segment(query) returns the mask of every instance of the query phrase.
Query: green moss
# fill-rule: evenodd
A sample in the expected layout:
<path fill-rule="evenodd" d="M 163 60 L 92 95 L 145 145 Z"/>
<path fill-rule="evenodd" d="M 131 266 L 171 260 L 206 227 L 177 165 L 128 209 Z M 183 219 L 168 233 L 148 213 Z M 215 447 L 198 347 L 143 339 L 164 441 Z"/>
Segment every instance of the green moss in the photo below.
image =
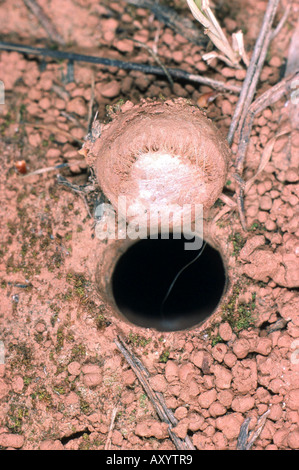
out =
<path fill-rule="evenodd" d="M 79 450 L 89 450 L 92 444 L 90 440 L 90 437 L 88 433 L 84 433 L 82 437 L 82 440 L 79 445 Z"/>
<path fill-rule="evenodd" d="M 26 105 L 23 103 L 22 103 L 19 110 L 20 120 L 21 122 L 25 120 L 26 114 Z"/>
<path fill-rule="evenodd" d="M 28 376 L 24 376 L 23 378 L 24 386 L 26 386 L 30 385 L 33 380 L 33 378 Z"/>
<path fill-rule="evenodd" d="M 159 358 L 159 362 L 162 363 L 166 363 L 168 361 L 170 353 L 169 349 L 165 349 L 162 353 Z"/>
<path fill-rule="evenodd" d="M 21 256 L 24 257 L 25 257 L 28 251 L 28 247 L 27 243 L 23 243 L 21 249 Z"/>
<path fill-rule="evenodd" d="M 9 430 L 13 433 L 17 434 L 21 433 L 24 420 L 28 420 L 29 412 L 28 408 L 27 407 L 23 405 L 11 404 L 6 419 L 6 424 Z"/>
<path fill-rule="evenodd" d="M 64 293 L 62 297 L 64 301 L 68 301 L 72 299 L 73 297 L 73 292 L 71 288 L 68 288 L 66 292 L 67 293 Z"/>
<path fill-rule="evenodd" d="M 72 361 L 83 359 L 86 355 L 86 349 L 85 345 L 81 343 L 82 344 L 76 344 L 72 349 L 71 353 L 71 357 Z"/>
<path fill-rule="evenodd" d="M 219 334 L 215 334 L 217 335 L 211 337 L 211 344 L 213 348 L 216 344 L 223 342 L 223 341 L 220 335 Z"/>
<path fill-rule="evenodd" d="M 149 401 L 147 395 L 143 393 L 143 394 L 140 395 L 139 399 L 140 407 L 144 409 L 146 411 L 148 411 L 148 407 Z"/>
<path fill-rule="evenodd" d="M 215 209 L 216 208 L 220 208 L 224 206 L 224 204 L 222 200 L 218 198 L 214 204 Z"/>
<path fill-rule="evenodd" d="M 233 329 L 237 332 L 241 331 L 242 329 L 246 329 L 254 324 L 254 311 L 256 306 L 255 301 L 255 292 L 252 295 L 252 301 L 247 303 L 240 303 L 237 307 L 234 315 L 230 315 L 230 322 Z"/>
<path fill-rule="evenodd" d="M 48 190 L 50 198 L 56 202 L 59 201 L 59 195 L 57 193 L 57 188 L 56 186 L 52 186 L 51 188 L 50 186 Z"/>
<path fill-rule="evenodd" d="M 17 249 L 16 252 L 17 259 L 21 256 L 21 261 L 15 264 L 12 255 L 7 261 L 7 273 L 13 273 L 22 272 L 29 278 L 40 273 L 45 261 L 47 267 L 49 250 L 51 242 L 50 235 L 52 232 L 51 222 L 49 220 L 40 222 L 40 225 L 37 219 L 32 219 L 28 216 L 31 214 L 26 206 L 20 204 L 27 196 L 27 192 L 21 192 L 17 198 L 17 214 L 20 221 L 8 221 L 7 226 L 10 233 L 14 238 L 18 234 L 17 241 L 23 241 L 20 245 L 19 254 Z M 38 260 L 43 256 L 42 264 L 39 265 Z M 43 234 L 40 236 L 35 235 L 39 230 Z M 52 260 L 50 260 L 50 270 L 53 265 Z M 41 251 L 46 252 L 41 255 Z M 57 253 L 55 256 L 55 263 L 56 259 Z"/>
<path fill-rule="evenodd" d="M 55 349 L 57 353 L 60 352 L 63 347 L 64 341 L 64 328 L 63 326 L 59 326 L 57 331 L 56 340 L 56 344 Z"/>
<path fill-rule="evenodd" d="M 53 387 L 53 391 L 59 395 L 65 395 L 67 393 L 68 389 L 69 388 L 64 385 L 57 386 L 59 385 Z"/>
<path fill-rule="evenodd" d="M 17 224 L 16 222 L 8 221 L 7 224 L 8 229 L 11 235 L 15 235 L 17 232 Z"/>
<path fill-rule="evenodd" d="M 247 303 L 238 303 L 239 294 L 247 287 L 239 282 L 234 286 L 232 294 L 228 301 L 222 305 L 222 318 L 221 323 L 227 322 L 231 327 L 233 332 L 237 334 L 241 331 L 255 325 L 255 311 L 256 305 L 255 303 L 256 293 L 252 293 L 251 301 Z M 214 346 L 218 343 L 223 341 L 221 337 L 218 333 L 219 322 L 214 324 L 206 331 L 210 339 L 212 346 Z"/>
<path fill-rule="evenodd" d="M 80 409 L 83 414 L 88 415 L 90 411 L 90 406 L 88 402 L 81 397 L 80 398 Z"/>
<path fill-rule="evenodd" d="M 100 330 L 106 327 L 107 325 L 107 321 L 105 317 L 102 313 L 99 313 L 96 317 L 95 319 L 96 323 L 96 327 Z"/>
<path fill-rule="evenodd" d="M 167 98 L 160 92 L 158 97 L 160 101 L 166 101 Z"/>
<path fill-rule="evenodd" d="M 250 226 L 248 230 L 252 232 L 263 231 L 265 231 L 265 226 L 261 223 L 257 221 L 258 222 L 255 222 Z"/>
<path fill-rule="evenodd" d="M 35 333 L 34 336 L 35 341 L 40 344 L 41 342 L 42 344 L 43 338 L 43 334 L 41 333 Z"/>
<path fill-rule="evenodd" d="M 0 132 L 3 136 L 5 132 L 5 131 L 10 125 L 11 124 L 15 122 L 10 112 L 9 112 L 4 116 L 3 117 L 4 119 L 0 126 Z"/>
<path fill-rule="evenodd" d="M 85 289 L 84 285 L 77 285 L 74 290 L 76 295 L 80 298 L 86 297 L 85 296 Z"/>
<path fill-rule="evenodd" d="M 236 232 L 228 237 L 228 241 L 233 243 L 233 251 L 232 255 L 236 257 L 238 256 L 241 250 L 245 244 L 245 241 L 241 234 L 238 232 Z"/>
<path fill-rule="evenodd" d="M 88 293 L 87 289 L 89 285 L 89 283 L 83 274 L 69 273 L 68 273 L 66 277 L 67 281 L 73 286 L 72 293 L 80 299 L 87 297 Z"/>
<path fill-rule="evenodd" d="M 33 358 L 34 358 L 33 353 L 29 346 L 25 343 L 24 342 L 20 342 L 17 344 L 9 344 L 8 349 L 8 350 L 12 357 L 11 356 L 10 364 L 12 368 L 23 368 L 21 367 L 29 368 L 32 366 Z"/>
<path fill-rule="evenodd" d="M 47 267 L 50 272 L 52 272 L 56 269 L 60 269 L 64 261 L 64 259 L 61 253 L 57 252 L 55 252 L 50 258 L 48 262 L 47 263 Z"/>
<path fill-rule="evenodd" d="M 237 311 L 237 315 L 235 325 L 235 329 L 237 332 L 246 329 L 250 328 L 249 327 L 254 325 L 254 313 L 256 306 L 255 302 L 256 294 L 257 293 L 252 293 L 252 298 L 250 302 L 246 303 L 242 303 L 238 305 Z"/>
<path fill-rule="evenodd" d="M 28 222 L 30 219 L 28 215 L 27 210 L 25 207 L 18 207 L 17 209 L 17 213 L 18 217 L 22 220 L 24 220 L 26 219 Z"/>
<path fill-rule="evenodd" d="M 43 387 L 38 388 L 35 392 L 34 391 L 31 395 L 32 400 L 38 400 L 47 404 L 47 405 L 51 405 L 52 403 L 52 395 L 47 391 L 45 387 L 41 386 Z"/>
<path fill-rule="evenodd" d="M 129 341 L 128 342 L 136 346 L 137 347 L 144 347 L 148 345 L 151 341 L 151 338 L 146 338 L 143 336 L 138 334 L 134 334 L 131 332 L 130 331 L 128 338 Z"/>
<path fill-rule="evenodd" d="M 111 105 L 106 105 L 107 118 L 112 119 L 113 115 L 118 112 L 121 108 L 121 107 L 124 103 L 124 101 L 123 99 L 119 99 L 117 102 Z"/>
<path fill-rule="evenodd" d="M 49 307 L 54 313 L 51 317 L 50 322 L 52 327 L 54 327 L 58 317 L 60 311 L 60 307 L 54 303 L 51 303 Z"/>

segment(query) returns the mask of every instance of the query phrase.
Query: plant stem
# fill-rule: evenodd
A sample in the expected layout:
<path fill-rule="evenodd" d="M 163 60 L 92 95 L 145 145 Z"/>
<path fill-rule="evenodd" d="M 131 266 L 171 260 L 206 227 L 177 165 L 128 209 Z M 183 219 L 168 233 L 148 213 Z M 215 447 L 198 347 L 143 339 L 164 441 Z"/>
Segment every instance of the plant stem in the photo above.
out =
<path fill-rule="evenodd" d="M 263 23 L 257 40 L 254 49 L 247 72 L 232 120 L 227 139 L 231 146 L 237 128 L 241 129 L 249 107 L 254 97 L 260 74 L 263 67 L 267 52 L 272 36 L 272 26 L 278 6 L 280 0 L 269 0 L 266 12 L 264 16 Z"/>
<path fill-rule="evenodd" d="M 50 19 L 45 13 L 41 6 L 34 0 L 23 0 L 26 6 L 36 17 L 45 30 L 52 41 L 57 43 L 63 46 L 65 46 L 65 42 L 63 38 L 58 32 L 56 28 Z"/>
<path fill-rule="evenodd" d="M 145 73 L 165 76 L 165 71 L 160 67 L 143 64 L 112 59 L 67 52 L 63 51 L 52 50 L 45 48 L 40 48 L 4 42 L 0 42 L 0 50 L 15 51 L 24 54 L 34 55 L 53 58 L 59 60 L 69 60 L 88 63 L 104 65 L 108 67 L 112 66 L 127 70 L 136 70 Z M 169 74 L 174 78 L 203 84 L 215 89 L 240 94 L 241 87 L 229 84 L 199 75 L 187 73 L 186 71 L 179 69 L 167 68 Z"/>

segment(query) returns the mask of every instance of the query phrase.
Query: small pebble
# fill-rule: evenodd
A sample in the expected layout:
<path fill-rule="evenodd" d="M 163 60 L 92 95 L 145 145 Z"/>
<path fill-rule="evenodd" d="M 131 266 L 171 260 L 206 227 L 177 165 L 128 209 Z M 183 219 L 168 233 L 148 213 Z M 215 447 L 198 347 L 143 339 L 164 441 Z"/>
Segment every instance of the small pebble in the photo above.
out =
<path fill-rule="evenodd" d="M 114 43 L 114 45 L 120 52 L 127 53 L 132 53 L 134 50 L 134 42 L 128 39 L 122 39 L 124 40 L 119 40 Z"/>
<path fill-rule="evenodd" d="M 51 106 L 51 102 L 49 98 L 47 97 L 42 98 L 39 102 L 39 106 L 44 110 L 46 110 L 50 108 Z"/>
<path fill-rule="evenodd" d="M 223 100 L 221 106 L 222 114 L 225 115 L 232 115 L 232 106 L 229 100 Z"/>
<path fill-rule="evenodd" d="M 180 63 L 182 62 L 184 55 L 182 50 L 177 50 L 172 53 L 172 57 L 175 62 Z"/>
<path fill-rule="evenodd" d="M 275 67 L 279 68 L 281 66 L 282 62 L 282 61 L 278 56 L 274 56 L 270 59 L 269 64 L 271 67 Z"/>
<path fill-rule="evenodd" d="M 271 231 L 272 231 L 276 230 L 277 226 L 275 222 L 273 220 L 269 219 L 267 221 L 266 219 L 265 226 L 266 230 Z M 273 243 L 273 240 L 272 241 Z"/>
<path fill-rule="evenodd" d="M 299 181 L 299 170 L 296 168 L 289 168 L 286 172 L 285 176 L 285 180 L 290 183 L 295 183 Z"/>
<path fill-rule="evenodd" d="M 232 329 L 228 322 L 224 322 L 226 323 L 221 323 L 219 327 L 219 334 L 224 341 L 228 341 L 231 339 L 232 335 Z"/>
<path fill-rule="evenodd" d="M 265 211 L 267 211 L 271 209 L 272 205 L 272 199 L 268 196 L 263 196 L 260 200 L 260 204 L 259 204 L 261 209 Z"/>
<path fill-rule="evenodd" d="M 119 95 L 121 86 L 119 82 L 115 80 L 113 80 L 109 82 L 100 86 L 99 89 L 100 92 L 103 97 L 108 98 L 114 98 Z"/>
<path fill-rule="evenodd" d="M 87 115 L 87 107 L 83 98 L 79 97 L 76 97 L 67 103 L 67 105 L 66 110 L 70 113 L 74 113 L 78 115 L 83 117 Z"/>

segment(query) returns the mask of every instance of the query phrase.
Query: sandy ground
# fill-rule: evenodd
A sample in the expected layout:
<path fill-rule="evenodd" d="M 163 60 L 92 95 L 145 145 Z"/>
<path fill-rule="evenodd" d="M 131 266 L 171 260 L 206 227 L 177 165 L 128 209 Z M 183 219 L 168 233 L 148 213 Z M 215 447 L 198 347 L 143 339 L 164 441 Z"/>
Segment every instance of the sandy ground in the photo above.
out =
<path fill-rule="evenodd" d="M 299 327 L 298 268 L 299 246 L 298 217 L 298 171 L 299 133 L 289 120 L 287 96 L 256 118 L 245 167 L 244 179 L 249 179 L 257 170 L 263 150 L 272 137 L 277 137 L 271 160 L 246 194 L 245 209 L 249 231 L 243 232 L 237 212 L 232 211 L 217 221 L 217 228 L 223 233 L 232 285 L 229 296 L 206 328 L 174 333 L 162 333 L 135 327 L 112 316 L 95 289 L 90 275 L 95 247 L 94 221 L 90 214 L 98 192 L 85 198 L 57 183 L 57 171 L 24 177 L 24 159 L 27 172 L 66 162 L 75 163 L 59 172 L 73 184 L 85 184 L 90 174 L 83 157 L 77 153 L 87 132 L 92 93 L 94 89 L 93 113 L 98 110 L 101 121 L 121 99 L 138 103 L 141 98 L 184 97 L 203 107 L 223 134 L 227 134 L 237 99 L 235 94 L 215 93 L 206 86 L 175 82 L 172 91 L 166 78 L 107 67 L 74 63 L 74 79 L 68 77 L 66 63 L 40 60 L 13 52 L 0 52 L 0 77 L 6 86 L 5 105 L 1 105 L 1 170 L 0 353 L 0 449 L 105 449 L 112 413 L 116 412 L 110 449 L 176 449 L 168 435 L 166 424 L 160 421 L 140 384 L 113 341 L 119 333 L 149 370 L 152 389 L 161 392 L 178 421 L 175 432 L 182 439 L 188 435 L 196 449 L 235 449 L 241 425 L 250 416 L 250 429 L 254 429 L 259 418 L 269 409 L 264 429 L 254 444 L 253 449 L 299 449 Z M 133 42 L 132 38 L 151 46 L 156 44 L 159 57 L 163 64 L 242 86 L 244 71 L 236 72 L 218 61 L 207 66 L 202 59 L 203 50 L 157 21 L 149 11 L 118 2 L 40 0 L 42 5 L 71 50 L 155 65 L 153 56 Z M 47 34 L 20 0 L 0 2 L 2 40 L 40 46 L 49 46 Z M 220 21 L 228 34 L 240 28 L 244 30 L 247 49 L 251 52 L 268 2 L 217 1 Z M 298 13 L 298 2 L 293 2 L 289 18 L 271 45 L 261 77 L 258 93 L 265 91 L 283 76 L 289 46 Z M 183 2 L 173 2 L 181 13 L 192 17 Z M 229 177 L 225 189 L 233 195 L 236 183 Z M 286 2 L 281 2 L 278 18 L 282 15 Z M 214 211 L 221 211 L 222 204 L 219 200 Z M 287 128 L 287 133 L 278 138 L 279 133 Z"/>

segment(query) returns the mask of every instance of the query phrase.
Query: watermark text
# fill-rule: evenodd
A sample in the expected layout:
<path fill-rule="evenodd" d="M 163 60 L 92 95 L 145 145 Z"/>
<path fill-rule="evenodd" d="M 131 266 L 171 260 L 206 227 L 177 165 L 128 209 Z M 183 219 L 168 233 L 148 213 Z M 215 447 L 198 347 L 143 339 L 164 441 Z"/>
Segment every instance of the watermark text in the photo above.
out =
<path fill-rule="evenodd" d="M 146 207 L 126 206 L 126 198 L 123 196 L 119 198 L 117 212 L 111 204 L 105 203 L 101 204 L 96 208 L 95 215 L 96 222 L 95 231 L 96 237 L 101 240 L 112 239 L 129 239 L 133 240 L 149 238 L 152 239 L 167 239 L 172 238 L 176 239 L 185 238 L 185 250 L 197 250 L 201 248 L 203 237 L 203 208 L 202 204 L 186 204 L 182 206 L 176 205 L 169 206 L 165 205 L 158 210 L 156 206 Z"/>

